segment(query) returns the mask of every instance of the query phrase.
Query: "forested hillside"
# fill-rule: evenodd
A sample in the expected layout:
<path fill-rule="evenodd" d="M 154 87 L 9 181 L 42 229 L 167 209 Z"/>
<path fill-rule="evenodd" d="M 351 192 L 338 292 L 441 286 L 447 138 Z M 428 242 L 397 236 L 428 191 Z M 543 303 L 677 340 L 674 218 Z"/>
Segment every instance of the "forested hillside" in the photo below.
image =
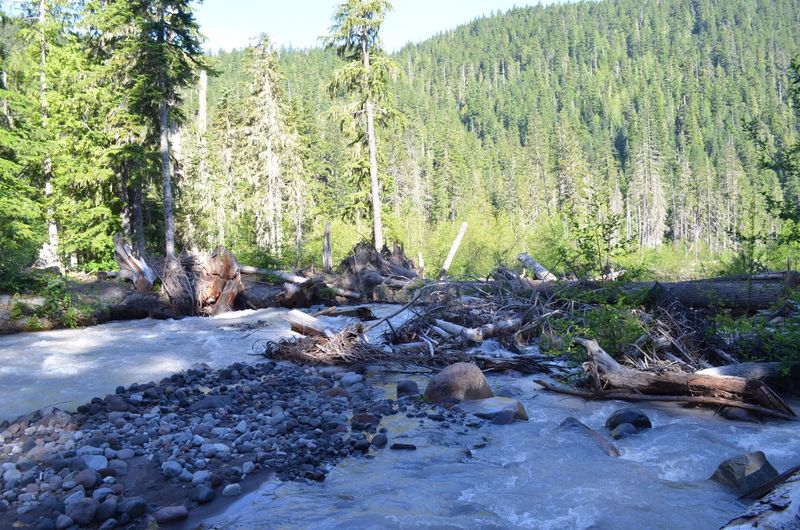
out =
<path fill-rule="evenodd" d="M 781 237 L 794 226 L 775 207 L 800 203 L 800 181 L 788 162 L 798 134 L 798 114 L 792 103 L 792 60 L 800 49 L 800 4 L 793 0 L 612 0 L 523 8 L 480 20 L 394 53 L 386 106 L 398 111 L 379 128 L 378 149 L 387 239 L 404 242 L 408 253 L 438 268 L 460 223 L 470 225 L 453 271 L 479 274 L 527 249 L 555 269 L 582 274 L 610 265 L 627 266 L 675 255 L 729 263 L 737 254 L 747 267 L 784 266 L 790 247 Z M 332 50 L 274 50 L 266 39 L 254 48 L 211 56 L 207 90 L 198 82 L 181 89 L 183 121 L 176 112 L 171 139 L 175 178 L 178 246 L 203 248 L 222 243 L 251 263 L 279 260 L 306 265 L 318 262 L 323 222 L 333 221 L 335 260 L 360 239 L 370 239 L 369 166 L 357 131 L 343 114 L 341 98 L 330 96 L 329 82 L 343 62 Z M 9 235 L 0 229 L 3 244 L 30 250 L 45 237 L 48 206 L 58 224 L 62 257 L 74 256 L 79 267 L 104 267 L 111 261 L 111 235 L 122 228 L 135 232 L 135 182 L 142 184 L 142 234 L 151 253 L 164 247 L 157 156 L 135 150 L 136 139 L 152 134 L 132 117 L 114 113 L 119 95 L 108 89 L 110 62 L 97 56 L 98 41 L 86 40 L 95 15 L 53 2 L 47 50 L 55 61 L 46 61 L 48 123 L 40 128 L 38 72 L 39 34 L 20 19 L 4 17 L 3 86 L 5 126 L 2 196 L 27 197 L 1 213 L 22 228 Z M 39 164 L 52 151 L 53 196 L 46 199 L 36 188 L 44 183 Z M 18 149 L 23 137 L 36 148 Z"/>

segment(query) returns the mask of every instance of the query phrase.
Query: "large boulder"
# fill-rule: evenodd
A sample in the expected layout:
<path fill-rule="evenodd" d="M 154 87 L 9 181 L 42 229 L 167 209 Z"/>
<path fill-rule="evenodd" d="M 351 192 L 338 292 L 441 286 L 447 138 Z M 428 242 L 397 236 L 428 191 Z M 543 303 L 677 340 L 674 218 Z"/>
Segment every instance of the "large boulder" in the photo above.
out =
<path fill-rule="evenodd" d="M 741 496 L 763 486 L 777 478 L 779 474 L 775 468 L 769 463 L 762 450 L 735 456 L 721 463 L 710 479 L 730 489 L 737 494 Z"/>
<path fill-rule="evenodd" d="M 518 400 L 505 397 L 492 397 L 483 399 L 464 401 L 457 406 L 463 410 L 480 418 L 485 419 L 501 424 L 510 423 L 516 420 L 524 421 L 528 421 L 528 416 L 524 407 Z"/>
<path fill-rule="evenodd" d="M 424 392 L 424 397 L 427 401 L 437 403 L 452 401 L 462 401 L 483 399 L 493 397 L 493 393 L 484 375 L 476 365 L 471 363 L 456 363 L 447 367 L 431 379 Z"/>
<path fill-rule="evenodd" d="M 652 427 L 651 421 L 646 414 L 637 408 L 631 407 L 618 409 L 608 418 L 605 425 L 608 430 L 612 431 L 622 424 L 630 424 L 638 430 L 648 429 Z"/>

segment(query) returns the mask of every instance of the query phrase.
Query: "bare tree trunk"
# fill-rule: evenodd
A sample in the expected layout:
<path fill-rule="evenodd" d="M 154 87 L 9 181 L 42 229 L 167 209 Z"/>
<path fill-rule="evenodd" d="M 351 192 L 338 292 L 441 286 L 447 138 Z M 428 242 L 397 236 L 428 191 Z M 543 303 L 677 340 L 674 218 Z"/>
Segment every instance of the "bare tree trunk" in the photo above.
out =
<path fill-rule="evenodd" d="M 14 121 L 10 111 L 7 98 L 3 98 L 1 105 L 2 116 L 3 118 L 2 126 L 8 129 L 14 129 Z M 4 69 L 0 68 L 0 89 L 6 90 L 8 88 L 7 73 Z"/>
<path fill-rule="evenodd" d="M 323 272 L 328 274 L 332 273 L 332 260 L 331 237 L 331 224 L 329 221 L 325 223 L 324 231 L 323 244 Z"/>
<path fill-rule="evenodd" d="M 170 164 L 169 146 L 168 133 L 169 135 L 167 112 L 167 102 L 165 97 L 159 105 L 160 119 L 160 150 L 162 169 L 163 203 L 165 231 L 165 243 L 166 257 L 167 261 L 176 260 L 175 247 L 175 240 L 173 210 L 173 201 L 171 185 Z"/>
<path fill-rule="evenodd" d="M 439 278 L 443 278 L 447 273 L 451 265 L 455 255 L 459 247 L 467 229 L 468 224 L 465 221 L 461 226 L 458 233 L 451 246 L 450 250 L 442 267 L 439 274 Z"/>
<path fill-rule="evenodd" d="M 373 223 L 374 245 L 379 252 L 383 246 L 382 211 L 378 176 L 376 136 L 374 126 L 374 111 L 372 101 L 368 98 L 365 103 L 365 107 L 367 122 L 367 134 L 369 155 L 370 169 L 371 192 L 373 216 Z M 362 47 L 364 66 L 368 76 L 371 74 L 370 66 L 370 56 L 366 44 L 366 40 L 362 39 Z"/>
<path fill-rule="evenodd" d="M 134 181 L 132 193 L 133 198 L 132 205 L 133 229 L 133 243 L 135 255 L 140 258 L 144 258 L 145 248 L 143 209 L 143 199 L 142 184 L 139 178 Z"/>
<path fill-rule="evenodd" d="M 55 266 L 62 271 L 62 267 L 58 254 L 58 232 L 54 217 L 53 209 L 48 200 L 52 194 L 52 163 L 50 157 L 46 155 L 43 161 L 43 173 L 45 181 L 45 197 L 48 204 L 47 212 L 48 242 L 40 249 L 39 264 L 45 267 Z M 39 0 L 39 8 L 38 21 L 40 33 L 40 64 L 39 74 L 40 90 L 41 120 L 43 129 L 47 129 L 49 117 L 49 108 L 47 98 L 46 59 L 46 37 L 45 33 L 46 13 L 45 0 Z"/>

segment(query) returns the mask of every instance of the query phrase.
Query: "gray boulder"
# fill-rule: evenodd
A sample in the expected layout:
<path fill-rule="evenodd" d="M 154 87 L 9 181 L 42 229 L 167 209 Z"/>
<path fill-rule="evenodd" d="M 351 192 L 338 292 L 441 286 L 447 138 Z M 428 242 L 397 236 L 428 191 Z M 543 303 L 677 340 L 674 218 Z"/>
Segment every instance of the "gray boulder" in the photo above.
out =
<path fill-rule="evenodd" d="M 608 430 L 612 431 L 618 426 L 624 424 L 630 424 L 638 430 L 648 429 L 652 427 L 651 422 L 647 415 L 638 408 L 630 407 L 626 407 L 615 411 L 607 420 L 605 425 Z"/>
<path fill-rule="evenodd" d="M 462 401 L 483 399 L 493 397 L 493 393 L 485 377 L 479 368 L 474 363 L 456 363 L 447 367 L 431 379 L 424 392 L 424 397 L 427 401 L 437 403 L 456 400 Z"/>
<path fill-rule="evenodd" d="M 762 450 L 735 456 L 721 463 L 710 479 L 730 489 L 737 494 L 741 496 L 763 486 L 777 478 L 779 474 L 775 468 L 769 463 Z"/>
<path fill-rule="evenodd" d="M 97 504 L 92 498 L 84 498 L 76 502 L 66 505 L 65 511 L 67 516 L 73 520 L 76 525 L 85 526 L 92 522 L 95 516 Z"/>
<path fill-rule="evenodd" d="M 396 391 L 398 399 L 408 396 L 415 396 L 419 394 L 419 388 L 416 382 L 412 380 L 404 380 L 397 383 Z"/>

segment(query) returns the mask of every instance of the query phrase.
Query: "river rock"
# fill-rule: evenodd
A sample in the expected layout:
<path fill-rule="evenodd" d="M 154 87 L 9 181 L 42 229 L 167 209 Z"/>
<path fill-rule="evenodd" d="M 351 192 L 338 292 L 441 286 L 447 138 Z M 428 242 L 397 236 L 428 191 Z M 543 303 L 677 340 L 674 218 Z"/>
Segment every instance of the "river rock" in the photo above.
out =
<path fill-rule="evenodd" d="M 128 516 L 132 519 L 138 518 L 147 512 L 147 505 L 145 501 L 142 497 L 132 497 L 122 501 L 118 505 L 117 511 Z"/>
<path fill-rule="evenodd" d="M 211 501 L 215 498 L 215 494 L 214 490 L 207 486 L 201 484 L 192 489 L 190 493 L 190 498 L 193 500 L 202 504 L 207 503 Z"/>
<path fill-rule="evenodd" d="M 490 398 L 465 401 L 459 404 L 458 407 L 468 413 L 483 419 L 493 421 L 498 419 L 500 424 L 512 423 L 515 420 L 528 421 L 528 416 L 524 407 L 518 400 L 504 397 L 492 397 Z"/>
<path fill-rule="evenodd" d="M 227 395 L 208 395 L 193 403 L 189 407 L 189 411 L 192 412 L 205 409 L 212 409 L 225 408 L 233 405 L 233 398 Z"/>
<path fill-rule="evenodd" d="M 80 526 L 85 526 L 92 522 L 96 513 L 97 504 L 92 498 L 85 498 L 73 503 L 67 504 L 65 508 L 66 515 L 74 521 L 74 523 Z"/>
<path fill-rule="evenodd" d="M 772 481 L 779 476 L 777 471 L 768 461 L 762 450 L 735 456 L 721 463 L 710 479 L 730 489 L 740 496 L 750 492 Z"/>
<path fill-rule="evenodd" d="M 173 522 L 187 518 L 189 514 L 188 510 L 185 506 L 180 505 L 176 506 L 169 506 L 158 509 L 155 514 L 156 523 L 164 524 Z"/>
<path fill-rule="evenodd" d="M 228 484 L 223 490 L 222 495 L 225 496 L 238 496 L 241 492 L 241 486 L 237 482 L 232 484 Z"/>
<path fill-rule="evenodd" d="M 652 427 L 651 421 L 647 415 L 638 408 L 630 407 L 615 410 L 607 420 L 605 425 L 608 430 L 612 431 L 619 425 L 627 423 L 632 425 L 638 430 L 648 429 Z"/>
<path fill-rule="evenodd" d="M 94 455 L 88 454 L 86 455 L 82 455 L 81 458 L 87 467 L 96 471 L 98 471 L 108 466 L 108 461 L 106 457 L 101 455 Z"/>
<path fill-rule="evenodd" d="M 372 446 L 378 448 L 382 448 L 386 446 L 388 442 L 388 439 L 386 435 L 382 433 L 379 433 L 372 437 L 371 442 Z"/>
<path fill-rule="evenodd" d="M 409 396 L 415 396 L 419 395 L 419 389 L 418 385 L 415 381 L 411 380 L 402 380 L 397 383 L 396 390 L 396 394 L 398 399 Z"/>
<path fill-rule="evenodd" d="M 612 438 L 616 440 L 622 439 L 637 433 L 638 431 L 635 426 L 629 423 L 622 423 L 614 428 L 611 433 Z"/>
<path fill-rule="evenodd" d="M 347 372 L 342 375 L 340 379 L 340 383 L 342 387 L 348 387 L 354 385 L 363 381 L 364 380 L 363 376 L 354 372 Z"/>
<path fill-rule="evenodd" d="M 72 526 L 74 522 L 70 517 L 64 514 L 59 514 L 55 522 L 55 526 L 56 530 L 64 530 Z"/>
<path fill-rule="evenodd" d="M 573 417 L 567 417 L 559 426 L 559 430 L 567 430 L 578 433 L 592 440 L 601 451 L 610 456 L 619 457 L 620 453 L 617 447 L 597 432 Z"/>
<path fill-rule="evenodd" d="M 135 410 L 135 407 L 129 404 L 125 399 L 118 395 L 114 394 L 106 395 L 105 402 L 106 408 L 109 413 L 114 412 L 125 412 Z"/>
<path fill-rule="evenodd" d="M 162 464 L 161 469 L 162 473 L 167 479 L 177 477 L 180 475 L 183 470 L 182 466 L 178 462 L 172 461 L 167 461 Z"/>
<path fill-rule="evenodd" d="M 88 490 L 94 488 L 99 479 L 99 476 L 96 470 L 88 468 L 81 471 L 76 475 L 74 480 L 83 487 Z"/>
<path fill-rule="evenodd" d="M 474 363 L 456 363 L 447 367 L 432 378 L 425 389 L 424 397 L 427 401 L 438 403 L 455 400 L 460 401 L 475 400 L 493 397 L 492 391 L 485 376 Z"/>

